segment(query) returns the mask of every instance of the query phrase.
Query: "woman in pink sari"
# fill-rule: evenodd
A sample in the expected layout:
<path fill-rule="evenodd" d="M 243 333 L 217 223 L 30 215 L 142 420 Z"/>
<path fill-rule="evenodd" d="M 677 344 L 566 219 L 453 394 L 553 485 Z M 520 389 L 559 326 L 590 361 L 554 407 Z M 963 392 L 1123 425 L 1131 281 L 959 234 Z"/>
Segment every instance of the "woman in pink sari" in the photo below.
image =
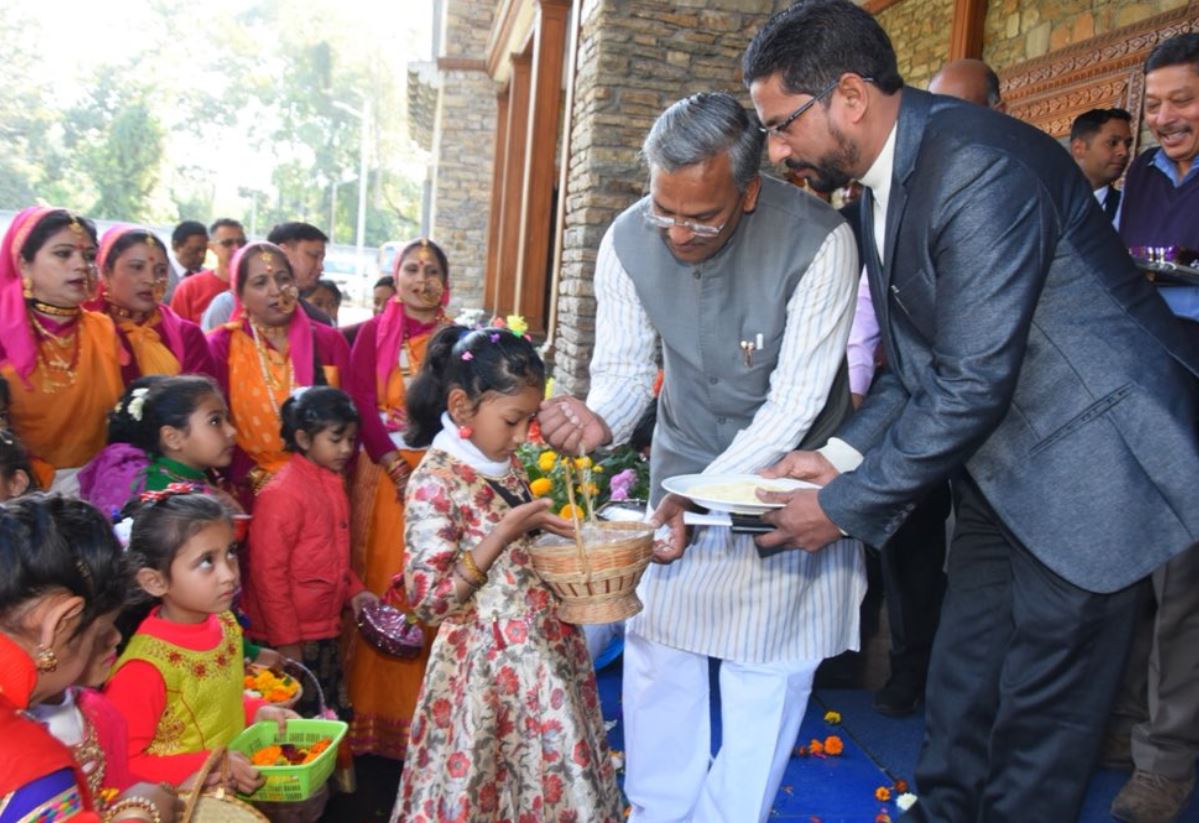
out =
<path fill-rule="evenodd" d="M 168 265 L 165 247 L 151 231 L 141 226 L 121 225 L 109 229 L 102 238 L 97 260 L 100 276 L 100 297 L 91 308 L 106 312 L 114 321 L 118 337 L 128 359 L 122 369 L 125 386 L 142 375 L 159 374 L 173 376 L 178 374 L 197 373 L 215 377 L 216 372 L 206 338 L 198 325 L 177 316 L 162 300 L 167 283 Z"/>
<path fill-rule="evenodd" d="M 349 350 L 344 338 L 336 329 L 313 322 L 298 307 L 298 291 L 286 254 L 275 244 L 260 241 L 241 248 L 230 263 L 235 306 L 231 321 L 210 331 L 208 338 L 215 364 L 216 378 L 228 398 L 231 420 L 237 431 L 238 449 L 229 473 L 247 513 L 251 510 L 254 494 L 291 458 L 282 441 L 280 409 L 294 390 L 302 386 L 327 385 L 340 388 L 349 366 Z"/>
<path fill-rule="evenodd" d="M 425 238 L 407 244 L 396 257 L 395 272 L 396 295 L 387 301 L 384 311 L 361 326 L 352 352 L 349 391 L 359 407 L 364 455 L 360 456 L 354 488 L 355 522 L 355 569 L 371 592 L 403 600 L 403 586 L 392 589 L 392 580 L 404 570 L 404 495 L 407 479 L 424 454 L 424 449 L 412 449 L 405 444 L 407 384 L 420 368 L 432 333 L 449 323 L 444 310 L 449 298 L 448 261 L 440 247 Z M 354 715 L 349 736 L 354 753 L 372 753 L 399 759 L 405 756 L 410 723 L 420 689 L 434 631 L 428 631 L 425 653 L 414 659 L 392 659 L 355 636 L 351 655 L 349 686 Z"/>
<path fill-rule="evenodd" d="M 64 209 L 31 206 L 18 214 L 11 223 L 0 247 L 0 345 L 3 349 L 0 374 L 8 383 L 11 394 L 9 417 L 12 428 L 32 454 L 40 487 L 72 494 L 78 490 L 77 471 L 105 445 L 107 414 L 123 391 L 121 367 L 126 356 L 118 344 L 113 322 L 107 315 L 82 308 L 95 289 L 96 232 L 90 221 Z"/>

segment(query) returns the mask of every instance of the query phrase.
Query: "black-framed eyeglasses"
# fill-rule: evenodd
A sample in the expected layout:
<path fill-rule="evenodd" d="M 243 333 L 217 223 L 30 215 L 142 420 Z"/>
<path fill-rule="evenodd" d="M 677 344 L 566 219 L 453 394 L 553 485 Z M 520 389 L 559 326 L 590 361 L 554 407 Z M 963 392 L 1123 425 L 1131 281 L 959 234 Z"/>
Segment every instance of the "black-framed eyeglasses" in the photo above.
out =
<path fill-rule="evenodd" d="M 771 136 L 780 137 L 786 133 L 787 128 L 820 100 L 829 94 L 841 82 L 839 77 L 828 85 L 816 95 L 804 103 L 792 112 L 780 122 L 772 126 L 760 126 L 759 130 L 767 137 Z M 862 80 L 866 82 L 873 82 L 873 77 L 863 77 Z"/>

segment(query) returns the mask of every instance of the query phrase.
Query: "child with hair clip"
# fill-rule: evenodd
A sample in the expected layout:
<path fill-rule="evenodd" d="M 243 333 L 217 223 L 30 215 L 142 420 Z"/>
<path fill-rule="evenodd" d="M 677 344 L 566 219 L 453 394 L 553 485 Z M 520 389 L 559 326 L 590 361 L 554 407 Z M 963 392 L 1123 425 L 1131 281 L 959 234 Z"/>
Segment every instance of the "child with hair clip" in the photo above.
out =
<path fill-rule="evenodd" d="M 236 432 L 230 422 L 228 408 L 216 383 L 208 377 L 196 375 L 169 377 L 156 375 L 138 378 L 131 384 L 108 417 L 108 444 L 79 474 L 81 497 L 107 513 L 119 512 L 131 496 L 144 491 L 159 491 L 176 482 L 193 485 L 223 498 L 229 497 L 219 490 L 213 473 L 228 466 L 233 458 Z"/>
<path fill-rule="evenodd" d="M 416 710 L 400 788 L 391 820 L 421 820 L 432 809 L 454 819 L 514 819 L 536 808 L 538 820 L 578 819 L 598 823 L 623 820 L 623 809 L 608 750 L 591 661 L 580 631 L 558 620 L 554 596 L 533 571 L 527 548 L 530 533 L 540 529 L 571 536 L 571 524 L 549 512 L 549 499 L 532 500 L 516 450 L 524 442 L 544 394 L 545 370 L 531 343 L 508 330 L 449 327 L 434 336 L 421 372 L 408 390 L 408 443 L 431 447 L 407 484 L 404 579 L 408 603 L 421 621 L 440 624 Z"/>
<path fill-rule="evenodd" d="M 282 436 L 291 457 L 266 485 L 257 498 L 249 543 L 251 558 L 243 605 L 250 620 L 249 634 L 289 658 L 302 662 L 319 680 L 328 706 L 345 719 L 349 708 L 339 644 L 342 610 L 351 608 L 356 618 L 362 607 L 375 599 L 350 567 L 350 509 L 343 474 L 356 449 L 359 415 L 349 395 L 333 387 L 311 387 L 298 390 L 282 405 Z M 309 716 L 319 710 L 315 691 L 306 691 L 297 709 Z"/>
<path fill-rule="evenodd" d="M 131 770 L 141 779 L 178 783 L 201 766 L 211 748 L 227 745 L 249 722 L 275 720 L 283 730 L 287 718 L 299 715 L 243 696 L 244 671 L 241 627 L 230 610 L 240 579 L 231 515 L 221 503 L 206 494 L 170 487 L 160 492 L 147 492 L 127 507 L 134 519 L 128 550 L 141 590 L 155 601 L 119 659 L 104 692 L 128 722 Z M 261 785 L 262 777 L 243 754 L 230 752 L 231 781 L 240 792 L 249 793 Z"/>

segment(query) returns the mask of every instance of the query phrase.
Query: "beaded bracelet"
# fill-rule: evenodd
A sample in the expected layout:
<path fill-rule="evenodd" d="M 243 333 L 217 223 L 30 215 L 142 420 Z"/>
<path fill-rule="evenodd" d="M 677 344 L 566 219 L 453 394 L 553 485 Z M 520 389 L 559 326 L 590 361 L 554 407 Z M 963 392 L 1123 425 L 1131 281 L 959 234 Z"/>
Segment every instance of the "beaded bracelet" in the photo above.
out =
<path fill-rule="evenodd" d="M 471 593 L 476 591 L 480 588 L 479 584 L 470 579 L 460 563 L 455 563 L 451 570 L 452 574 L 456 576 L 466 584 Z"/>
<path fill-rule="evenodd" d="M 478 566 L 471 552 L 469 551 L 463 551 L 460 559 L 462 565 L 469 576 L 475 580 L 476 587 L 480 587 L 488 582 L 488 576 Z"/>
<path fill-rule="evenodd" d="M 140 796 L 131 796 L 118 801 L 109 811 L 105 819 L 107 823 L 116 820 L 118 815 L 124 811 L 135 809 L 145 812 L 148 817 L 143 817 L 139 815 L 137 819 L 148 820 L 152 823 L 162 823 L 162 817 L 156 805 L 150 799 Z"/>

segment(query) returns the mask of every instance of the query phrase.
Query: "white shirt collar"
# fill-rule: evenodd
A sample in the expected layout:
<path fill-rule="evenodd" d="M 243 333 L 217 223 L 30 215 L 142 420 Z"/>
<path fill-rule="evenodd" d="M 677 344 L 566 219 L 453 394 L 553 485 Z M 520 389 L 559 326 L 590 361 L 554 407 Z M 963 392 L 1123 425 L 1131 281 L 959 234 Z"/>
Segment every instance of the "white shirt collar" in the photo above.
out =
<path fill-rule="evenodd" d="M 441 419 L 443 428 L 434 438 L 431 447 L 442 450 L 486 476 L 498 479 L 506 475 L 511 469 L 511 460 L 496 461 L 489 459 L 471 440 L 462 438 L 458 433 L 458 428 L 447 412 L 443 412 Z"/>
<path fill-rule="evenodd" d="M 884 203 L 889 195 L 893 175 L 894 159 L 897 134 L 898 118 L 890 131 L 882 149 L 872 165 L 860 179 L 862 185 L 871 189 L 875 202 Z"/>

